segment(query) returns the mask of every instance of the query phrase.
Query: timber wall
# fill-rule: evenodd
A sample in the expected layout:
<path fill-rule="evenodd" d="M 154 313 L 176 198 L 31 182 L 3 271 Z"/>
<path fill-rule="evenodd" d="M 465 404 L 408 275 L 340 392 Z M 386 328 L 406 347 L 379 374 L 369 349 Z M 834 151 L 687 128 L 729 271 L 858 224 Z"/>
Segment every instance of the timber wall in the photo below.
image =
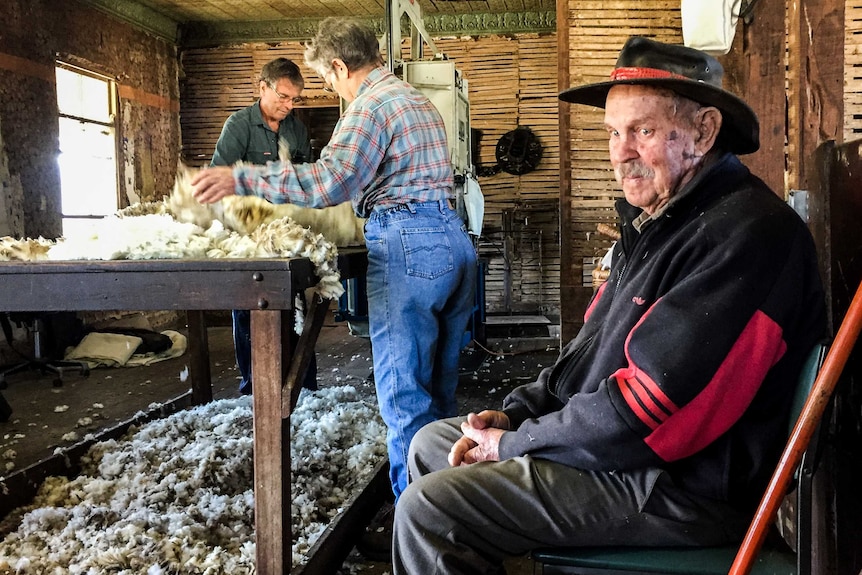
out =
<path fill-rule="evenodd" d="M 159 198 L 170 189 L 173 182 L 179 145 L 178 101 L 176 47 L 74 1 L 58 2 L 19 0 L 6 0 L 0 25 L 0 183 L 2 190 L 0 203 L 0 235 L 57 237 L 61 229 L 60 185 L 57 165 L 58 141 L 58 114 L 54 67 L 58 59 L 115 79 L 119 88 L 120 187 L 123 201 L 127 204 L 143 199 Z"/>
<path fill-rule="evenodd" d="M 510 36 L 489 36 L 434 39 L 438 49 L 454 61 L 468 82 L 472 128 L 482 132 L 474 162 L 482 169 L 496 165 L 495 147 L 501 135 L 522 125 L 533 129 L 544 150 L 538 169 L 518 177 L 502 172 L 478 178 L 487 203 L 482 236 L 479 242 L 480 255 L 487 259 L 486 310 L 492 313 L 544 313 L 551 316 L 559 315 L 559 167 L 556 61 L 556 37 L 552 34 L 519 34 Z M 262 65 L 273 57 L 288 57 L 301 66 L 306 82 L 304 107 L 295 110 L 310 128 L 312 138 L 327 141 L 337 116 L 337 100 L 327 96 L 317 75 L 303 64 L 303 45 L 296 40 L 274 44 L 245 44 L 226 47 L 184 50 L 181 55 L 181 95 L 182 157 L 192 165 L 208 164 L 222 126 L 229 114 L 254 102 L 257 97 L 257 75 Z M 409 54 L 409 46 L 403 48 L 405 59 Z"/>

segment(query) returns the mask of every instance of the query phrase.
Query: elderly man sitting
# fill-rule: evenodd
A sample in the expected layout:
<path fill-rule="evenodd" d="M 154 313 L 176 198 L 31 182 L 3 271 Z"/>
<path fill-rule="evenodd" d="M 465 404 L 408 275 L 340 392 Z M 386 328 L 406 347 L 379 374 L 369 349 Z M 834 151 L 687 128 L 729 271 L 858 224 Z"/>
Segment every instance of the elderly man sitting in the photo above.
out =
<path fill-rule="evenodd" d="M 805 355 L 825 333 L 824 300 L 813 241 L 803 221 L 736 157 L 759 148 L 757 116 L 742 100 L 722 88 L 723 68 L 712 56 L 689 48 L 632 37 L 623 47 L 610 81 L 568 89 L 559 96 L 565 101 L 603 107 L 612 167 L 626 197 L 617 202 L 622 237 L 614 249 L 611 274 L 590 302 L 581 332 L 563 349 L 559 359 L 532 383 L 515 388 L 504 400 L 502 408 L 428 424 L 413 439 L 408 462 L 412 480 L 395 509 L 393 560 L 395 574 L 498 573 L 505 558 L 541 547 L 591 545 L 711 545 L 740 540 L 779 457 L 784 440 L 793 386 Z"/>

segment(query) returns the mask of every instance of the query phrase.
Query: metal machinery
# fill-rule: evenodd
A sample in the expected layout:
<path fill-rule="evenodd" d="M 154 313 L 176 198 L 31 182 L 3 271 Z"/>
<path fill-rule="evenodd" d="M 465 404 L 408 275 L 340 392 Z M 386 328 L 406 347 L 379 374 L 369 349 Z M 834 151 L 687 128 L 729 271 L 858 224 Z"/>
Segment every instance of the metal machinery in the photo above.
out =
<path fill-rule="evenodd" d="M 389 68 L 428 97 L 438 110 L 443 118 L 446 130 L 456 187 L 456 209 L 465 220 L 472 235 L 477 237 L 481 234 L 484 200 L 475 177 L 475 172 L 471 154 L 470 108 L 468 94 L 468 82 L 455 67 L 455 63 L 439 52 L 433 40 L 425 29 L 418 3 L 414 0 L 388 0 L 386 4 L 386 32 L 380 49 L 385 49 Z M 401 20 L 406 15 L 411 23 L 411 60 L 403 60 L 401 50 Z M 433 54 L 433 59 L 423 59 L 425 45 Z"/>
<path fill-rule="evenodd" d="M 456 210 L 466 222 L 469 231 L 477 242 L 481 233 L 484 210 L 484 199 L 476 179 L 471 150 L 470 108 L 468 96 L 468 83 L 453 62 L 437 51 L 437 47 L 425 29 L 418 3 L 414 0 L 388 0 L 386 4 L 386 30 L 381 41 L 381 51 L 386 53 L 388 68 L 427 96 L 441 114 L 445 125 L 455 182 Z M 367 335 L 367 309 L 364 279 L 349 280 L 339 308 L 338 319 L 349 320 L 351 332 L 360 335 Z M 464 339 L 465 345 L 474 339 L 484 343 L 485 301 L 484 279 L 486 264 L 482 263 L 478 272 L 477 290 L 473 318 Z M 403 60 L 401 48 L 401 20 L 406 15 L 411 25 L 411 60 Z M 422 59 L 425 46 L 434 54 L 433 59 Z"/>

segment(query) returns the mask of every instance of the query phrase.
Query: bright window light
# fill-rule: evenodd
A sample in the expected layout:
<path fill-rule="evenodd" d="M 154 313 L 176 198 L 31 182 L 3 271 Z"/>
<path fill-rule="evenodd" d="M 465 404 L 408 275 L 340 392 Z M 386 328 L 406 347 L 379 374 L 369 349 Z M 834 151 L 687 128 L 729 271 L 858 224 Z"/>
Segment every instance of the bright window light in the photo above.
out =
<path fill-rule="evenodd" d="M 115 87 L 113 81 L 90 75 L 83 71 L 59 65 L 56 69 L 59 121 L 59 153 L 58 161 L 61 182 L 63 227 L 63 235 L 91 226 L 93 220 L 116 212 L 119 206 L 118 185 L 117 148 L 115 123 Z"/>

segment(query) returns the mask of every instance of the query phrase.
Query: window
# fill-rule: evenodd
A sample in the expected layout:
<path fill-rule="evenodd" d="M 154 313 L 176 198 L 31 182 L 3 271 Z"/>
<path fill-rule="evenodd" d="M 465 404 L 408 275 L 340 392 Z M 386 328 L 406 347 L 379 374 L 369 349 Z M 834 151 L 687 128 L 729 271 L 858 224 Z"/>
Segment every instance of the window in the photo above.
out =
<path fill-rule="evenodd" d="M 58 162 L 60 174 L 63 235 L 84 231 L 93 220 L 115 213 L 119 206 L 119 197 L 116 132 L 116 83 L 111 80 L 58 62 L 56 72 L 59 118 L 59 151 Z"/>

